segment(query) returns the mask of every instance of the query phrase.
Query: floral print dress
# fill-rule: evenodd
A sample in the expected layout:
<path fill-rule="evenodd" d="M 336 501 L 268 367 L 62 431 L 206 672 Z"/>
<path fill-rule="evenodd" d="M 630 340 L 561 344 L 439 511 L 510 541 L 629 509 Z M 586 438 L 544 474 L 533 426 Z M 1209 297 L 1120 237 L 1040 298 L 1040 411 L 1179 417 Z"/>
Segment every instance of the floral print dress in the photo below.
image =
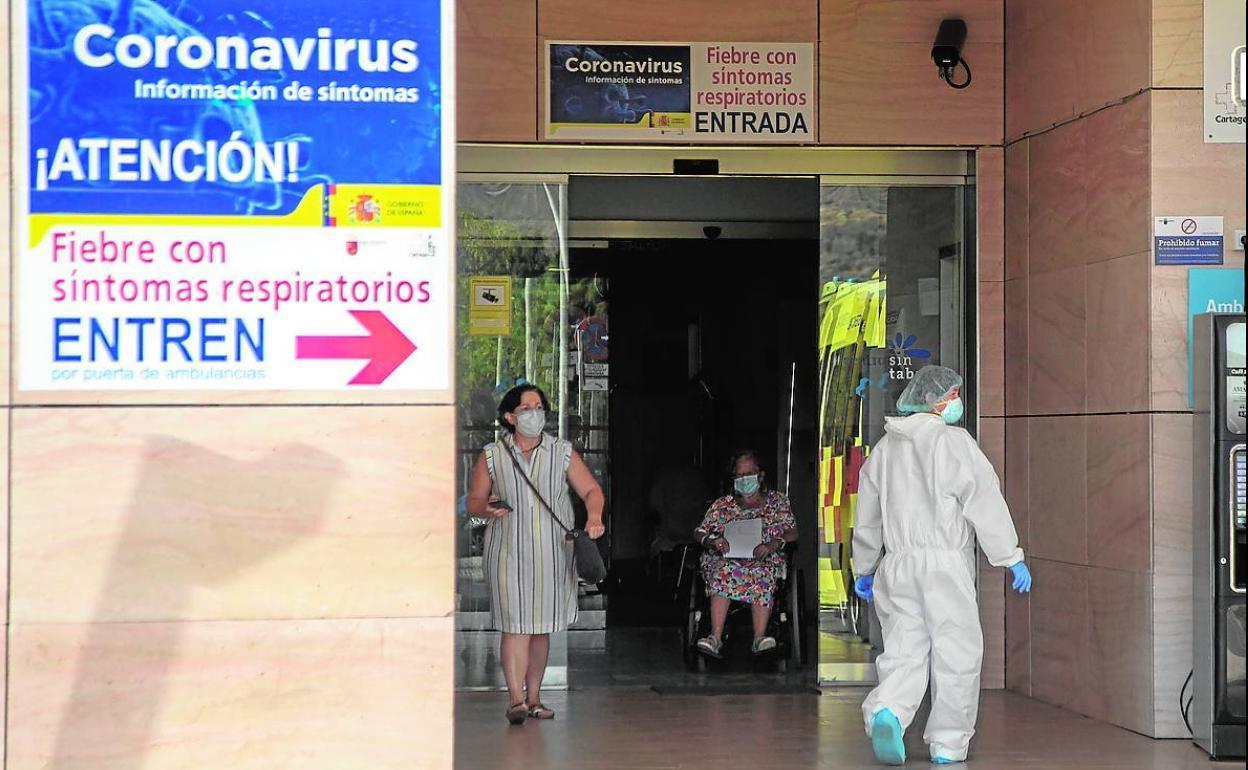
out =
<path fill-rule="evenodd" d="M 708 596 L 716 595 L 756 605 L 772 606 L 774 589 L 779 572 L 785 561 L 784 550 L 756 559 L 729 559 L 709 548 L 702 554 L 701 563 Z M 697 531 L 700 535 L 721 536 L 728 522 L 757 518 L 762 518 L 763 544 L 782 539 L 784 530 L 795 528 L 795 521 L 788 498 L 783 494 L 770 490 L 765 492 L 762 507 L 742 508 L 736 497 L 731 495 L 720 498 L 711 505 Z"/>

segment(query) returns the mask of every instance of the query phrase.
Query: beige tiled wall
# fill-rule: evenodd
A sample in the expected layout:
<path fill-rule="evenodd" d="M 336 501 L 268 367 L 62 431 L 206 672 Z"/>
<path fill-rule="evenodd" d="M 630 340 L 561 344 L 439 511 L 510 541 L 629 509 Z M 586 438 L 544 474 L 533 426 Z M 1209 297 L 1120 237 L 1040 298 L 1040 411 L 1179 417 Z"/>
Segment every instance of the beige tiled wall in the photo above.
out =
<path fill-rule="evenodd" d="M 1030 600 L 1031 630 L 1031 694 L 1050 703 L 1086 713 L 1088 670 L 1090 662 L 1085 654 L 1088 616 L 1088 579 L 1086 567 L 1036 557 L 1032 564 L 1035 588 Z"/>
<path fill-rule="evenodd" d="M 979 383 L 978 406 L 981 417 L 999 418 L 1005 416 L 1005 308 L 1006 296 L 1005 275 L 1006 271 L 1005 230 L 1005 153 L 1000 147 L 978 149 L 976 156 L 978 259 L 979 292 L 977 313 L 979 353 L 978 376 Z M 1004 479 L 1004 461 L 999 469 Z"/>
<path fill-rule="evenodd" d="M 0 614 L 3 620 L 5 633 L 0 634 L 0 661 L 7 663 L 7 641 L 9 625 L 8 602 L 9 587 L 7 578 L 9 553 L 8 526 L 3 526 L 0 535 L 0 589 Z M 9 438 L 9 409 L 6 405 L 3 409 L 4 420 L 0 420 L 0 446 L 6 451 L 0 452 L 0 510 L 4 510 L 4 523 L 9 522 L 9 466 L 8 454 Z M 0 709 L 4 709 L 6 705 L 7 689 L 6 672 L 0 674 Z M 4 720 L 0 720 L 0 746 L 6 745 L 6 725 Z"/>
<path fill-rule="evenodd" d="M 1011 689 L 1145 733 L 1153 730 L 1149 373 L 1151 115 L 1155 94 L 1150 93 L 1150 2 L 1137 0 L 1101 5 L 1061 0 L 1043 3 L 1007 0 L 1007 86 L 1005 330 L 1007 493 L 1033 562 L 1036 584 L 1031 597 L 1007 596 L 1006 683 Z M 1060 61 L 1044 55 L 1054 49 L 1068 52 Z"/>
<path fill-rule="evenodd" d="M 1103 223 L 1121 215 L 1147 234 L 1147 217 L 1137 202 L 1147 199 L 1148 168 L 1138 161 L 1148 142 L 1127 152 L 1114 142 L 1147 134 L 1147 94 L 1096 114 L 1011 145 L 1007 150 L 1005 335 L 1007 493 L 1035 568 L 1036 584 L 1032 597 L 1007 596 L 1006 686 L 1061 706 L 1149 734 L 1153 728 L 1150 477 L 1148 394 L 1149 253 L 1141 251 L 1138 233 L 1119 223 L 1107 229 Z M 1109 208 L 1097 202 L 1126 184 L 1097 169 L 1117 163 L 1143 190 Z M 1113 646 L 1116 633 L 1132 637 L 1124 650 Z M 1115 602 L 1100 592 L 1111 585 Z"/>
<path fill-rule="evenodd" d="M 884 3 L 873 0 L 820 0 L 819 11 L 820 142 L 824 144 L 886 144 L 998 145 L 1003 134 L 1004 8 L 1000 0 L 961 0 L 955 3 L 902 0 Z M 942 19 L 953 14 L 967 20 L 969 38 L 962 54 L 974 70 L 972 84 L 963 91 L 953 90 L 936 77 L 930 56 L 933 36 Z"/>
<path fill-rule="evenodd" d="M 1228 229 L 1244 226 L 1244 146 L 1204 144 L 1201 132 L 1202 0 L 1133 0 L 1101 4 L 1007 0 L 1007 139 L 1006 158 L 1005 368 L 1007 493 L 1036 563 L 1036 588 L 1031 598 L 1007 597 L 1006 686 L 1157 737 L 1185 736 L 1175 703 L 1190 662 L 1191 418 L 1187 404 L 1186 267 L 1155 267 L 1151 250 L 1152 216 L 1183 213 L 1223 215 Z M 1037 67 L 1044 47 L 1068 50 L 1070 55 Z M 1243 255 L 1228 250 L 1227 265 L 1242 265 Z"/>
<path fill-rule="evenodd" d="M 1152 0 L 1152 84 L 1154 88 L 1201 88 L 1203 81 L 1203 0 Z"/>
<path fill-rule="evenodd" d="M 981 681 L 982 689 L 1003 689 L 1005 685 L 1005 642 L 1006 636 L 1005 595 L 1006 575 L 1005 571 L 990 564 L 981 552 L 979 556 L 979 583 L 980 615 L 984 638 L 984 654 Z M 1006 467 L 1005 420 L 1001 418 L 987 418 L 980 419 L 979 434 L 979 443 L 993 465 L 999 477 L 1004 480 Z"/>
<path fill-rule="evenodd" d="M 1004 207 L 1005 157 L 1002 148 L 980 148 L 976 154 L 978 261 L 978 302 L 977 313 L 979 350 L 978 375 L 979 441 L 1004 485 L 1007 472 L 1006 455 L 1004 327 L 1005 304 L 1005 254 Z M 979 573 L 980 613 L 985 643 L 982 684 L 985 689 L 1002 689 L 1005 685 L 1005 576 L 1001 569 L 993 567 L 981 556 Z"/>
<path fill-rule="evenodd" d="M 277 767 L 398 770 L 450 767 L 452 735 L 450 715 L 452 619 L 412 618 L 221 622 L 17 624 L 10 633 L 9 769 L 128 770 L 135 768 L 241 768 L 268 770 Z"/>
<path fill-rule="evenodd" d="M 1076 0 L 1005 0 L 1006 36 L 1006 140 L 1034 133 L 1150 87 L 1150 0 L 1115 0 L 1111 3 Z"/>
<path fill-rule="evenodd" d="M 1144 93 L 1119 106 L 1094 113 L 1086 118 L 1087 132 L 1084 183 L 1087 191 L 1086 254 L 1088 263 L 1111 260 L 1147 251 L 1151 245 L 1150 231 L 1139 227 L 1140 221 L 1148 216 L 1150 157 L 1150 110 L 1154 96 L 1150 93 Z"/>
<path fill-rule="evenodd" d="M 457 0 L 457 110 L 458 136 L 463 141 L 498 141 L 531 142 L 536 140 L 538 132 L 537 111 L 538 69 L 541 65 L 536 43 L 537 25 L 537 0 L 518 2 L 514 0 Z"/>
<path fill-rule="evenodd" d="M 1028 471 L 1029 484 L 1027 505 L 1029 534 L 1028 541 L 1031 554 L 1037 558 L 1084 566 L 1087 562 L 1087 481 L 1086 468 L 1087 416 L 1067 416 L 1062 417 L 1042 417 L 1029 420 Z"/>
<path fill-rule="evenodd" d="M 1030 299 L 1029 295 L 1030 281 L 1026 277 L 1008 280 L 1004 288 L 1004 351 L 1005 389 L 1005 411 L 1008 418 L 1025 416 L 1030 413 L 1029 335 Z"/>
<path fill-rule="evenodd" d="M 10 44 L 8 5 L 4 13 L 0 13 L 0 93 L 5 97 L 0 100 L 0 156 L 0 231 L 4 244 L 0 249 L 0 404 L 10 404 L 10 349 L 10 251 L 8 240 L 10 230 L 12 177 L 11 144 L 11 108 L 9 96 L 10 70 Z"/>
<path fill-rule="evenodd" d="M 644 41 L 665 40 L 690 41 L 688 35 L 697 32 L 698 40 L 732 42 L 766 41 L 787 42 L 814 41 L 819 15 L 819 0 L 778 0 L 766 7 L 756 4 L 740 4 L 729 11 L 717 0 L 633 0 L 626 4 L 602 0 L 536 0 L 539 14 L 539 34 L 547 39 Z"/>
<path fill-rule="evenodd" d="M 1153 662 L 1153 640 L 1147 631 L 1152 628 L 1151 579 L 1149 573 L 1090 567 L 1087 572 L 1088 608 L 1086 655 L 1089 666 L 1086 684 L 1086 713 L 1146 735 L 1153 731 L 1154 696 L 1152 679 L 1148 675 Z"/>
<path fill-rule="evenodd" d="M 1012 660 L 1025 659 L 1022 666 L 1008 668 L 1009 687 L 1051 703 L 1147 734 L 1152 730 L 1153 714 L 1152 680 L 1147 674 L 1151 666 L 1153 647 L 1149 634 L 1130 633 L 1131 629 L 1151 627 L 1150 579 L 1148 574 L 1089 567 L 1037 558 L 1032 565 L 1037 588 L 1031 596 L 1010 602 L 1010 648 Z M 1029 634 L 1015 639 L 1014 625 L 1029 627 Z"/>
<path fill-rule="evenodd" d="M 322 407 L 294 408 L 23 409 L 14 415 L 12 442 L 12 618 L 15 623 L 64 623 L 371 617 L 443 617 L 453 607 L 452 449 L 453 407 Z"/>
<path fill-rule="evenodd" d="M 1087 268 L 1081 265 L 1033 274 L 1028 280 L 1028 367 L 1027 380 L 1029 409 L 1032 414 L 1078 414 L 1083 412 L 1086 402 L 1087 310 L 1084 288 Z"/>
<path fill-rule="evenodd" d="M 1185 737 L 1186 728 L 1176 707 L 1185 678 L 1192 665 L 1192 493 L 1190 482 L 1193 472 L 1191 447 L 1193 418 L 1191 414 L 1159 413 L 1151 416 L 1152 439 L 1153 549 L 1154 570 L 1153 597 L 1155 660 L 1154 670 L 1155 706 L 1156 734 L 1167 737 Z"/>
<path fill-rule="evenodd" d="M 0 458 L 0 508 L 5 514 L 0 539 L 0 596 L 5 633 L 0 638 L 0 652 L 6 665 L 0 671 L 0 707 L 6 707 L 9 620 L 8 613 L 8 573 L 9 471 L 8 464 L 10 404 L 9 382 L 10 254 L 9 242 L 11 206 L 11 140 L 10 77 L 10 23 L 7 5 L 4 13 L 0 13 L 0 147 L 6 148 L 0 154 L 0 415 Z M 0 720 L 0 741 L 7 747 L 7 724 Z"/>
<path fill-rule="evenodd" d="M 1004 348 L 1006 283 L 981 280 L 978 312 L 979 330 L 978 340 L 980 353 L 978 374 L 979 384 L 979 412 L 982 417 L 998 418 L 1005 416 L 1005 365 Z"/>
<path fill-rule="evenodd" d="M 12 413 L 11 605 L 8 727 L 10 768 L 247 767 L 445 767 L 451 751 L 452 465 L 453 406 L 436 407 L 317 407 L 21 408 Z"/>
<path fill-rule="evenodd" d="M 1151 566 L 1149 499 L 1150 422 L 1148 414 L 1098 414 L 1087 417 L 1086 457 L 1088 564 L 1092 566 L 1147 575 Z"/>
<path fill-rule="evenodd" d="M 1148 376 L 1149 316 L 1149 274 L 1151 255 L 1147 251 L 1089 265 L 1086 274 L 1088 349 L 1086 356 L 1087 410 L 1093 413 L 1143 412 L 1149 409 Z"/>

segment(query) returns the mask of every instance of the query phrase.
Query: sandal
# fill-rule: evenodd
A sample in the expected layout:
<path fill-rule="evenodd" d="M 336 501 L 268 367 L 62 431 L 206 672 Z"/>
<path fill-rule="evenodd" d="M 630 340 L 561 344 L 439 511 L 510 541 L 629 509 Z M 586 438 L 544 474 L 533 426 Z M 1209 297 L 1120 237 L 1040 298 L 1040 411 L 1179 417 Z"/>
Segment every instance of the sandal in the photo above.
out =
<path fill-rule="evenodd" d="M 529 718 L 540 720 L 549 720 L 555 718 L 555 712 L 539 703 L 528 706 L 527 714 Z"/>
<path fill-rule="evenodd" d="M 752 654 L 759 655 L 769 651 L 775 650 L 777 646 L 777 642 L 774 637 L 764 636 L 755 639 L 752 644 Z"/>
<path fill-rule="evenodd" d="M 522 703 L 518 703 L 511 706 L 506 712 L 506 718 L 509 724 L 513 726 L 518 726 L 524 723 L 529 714 L 526 704 Z"/>
<path fill-rule="evenodd" d="M 722 659 L 722 648 L 723 642 L 718 636 L 711 635 L 698 640 L 696 645 L 698 650 L 704 654 L 718 659 Z"/>

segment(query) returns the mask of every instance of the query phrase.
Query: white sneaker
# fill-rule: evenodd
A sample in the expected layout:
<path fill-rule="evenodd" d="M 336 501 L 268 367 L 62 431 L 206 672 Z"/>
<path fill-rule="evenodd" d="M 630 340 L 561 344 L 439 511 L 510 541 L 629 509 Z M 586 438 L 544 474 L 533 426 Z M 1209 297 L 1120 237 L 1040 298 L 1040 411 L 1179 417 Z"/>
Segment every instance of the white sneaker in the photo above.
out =
<path fill-rule="evenodd" d="M 754 640 L 752 646 L 752 651 L 755 655 L 776 649 L 777 643 L 774 638 L 768 636 L 764 636 Z"/>
<path fill-rule="evenodd" d="M 710 635 L 698 640 L 696 646 L 702 652 L 708 655 L 716 658 L 720 658 L 722 653 L 722 640 L 714 635 Z"/>

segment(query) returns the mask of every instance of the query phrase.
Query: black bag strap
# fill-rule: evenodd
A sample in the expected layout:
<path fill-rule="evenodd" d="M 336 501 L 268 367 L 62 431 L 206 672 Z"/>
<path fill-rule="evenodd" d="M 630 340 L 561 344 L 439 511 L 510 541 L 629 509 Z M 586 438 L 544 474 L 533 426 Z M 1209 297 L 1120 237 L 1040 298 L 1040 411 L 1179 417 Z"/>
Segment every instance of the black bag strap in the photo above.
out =
<path fill-rule="evenodd" d="M 516 456 L 514 449 L 504 444 L 504 447 L 516 468 L 517 472 L 526 482 L 543 507 L 548 511 L 555 522 L 567 535 L 572 536 L 574 535 L 573 531 L 563 524 L 550 506 L 546 501 L 539 490 L 523 468 Z"/>

